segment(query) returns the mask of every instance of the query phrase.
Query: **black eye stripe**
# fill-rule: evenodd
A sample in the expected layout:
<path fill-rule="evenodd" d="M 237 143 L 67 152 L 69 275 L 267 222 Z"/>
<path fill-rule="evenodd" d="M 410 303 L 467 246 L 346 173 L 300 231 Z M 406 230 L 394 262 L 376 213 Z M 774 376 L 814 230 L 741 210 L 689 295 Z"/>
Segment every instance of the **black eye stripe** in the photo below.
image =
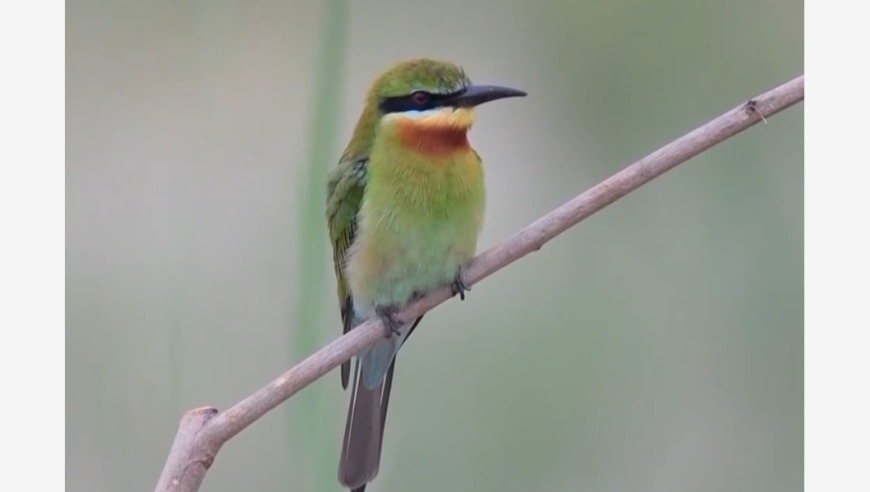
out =
<path fill-rule="evenodd" d="M 449 94 L 437 94 L 424 91 L 416 91 L 410 94 L 399 96 L 385 98 L 381 101 L 380 106 L 381 110 L 384 114 L 389 113 L 409 111 L 423 111 L 448 104 L 450 100 L 465 91 L 464 90 Z M 427 95 L 426 101 L 422 104 L 415 101 L 415 94 L 422 93 Z"/>

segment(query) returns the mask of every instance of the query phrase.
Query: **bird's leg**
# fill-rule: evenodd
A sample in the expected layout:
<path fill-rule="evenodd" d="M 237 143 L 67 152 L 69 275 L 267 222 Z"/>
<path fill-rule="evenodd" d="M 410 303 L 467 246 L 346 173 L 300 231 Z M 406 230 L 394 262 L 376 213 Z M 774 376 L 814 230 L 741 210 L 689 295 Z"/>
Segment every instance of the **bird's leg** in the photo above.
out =
<path fill-rule="evenodd" d="M 376 313 L 382 321 L 385 327 L 385 338 L 389 339 L 392 335 L 400 336 L 400 331 L 401 323 L 394 318 L 398 310 L 395 306 L 384 306 L 376 308 Z"/>
<path fill-rule="evenodd" d="M 451 284 L 451 288 L 454 296 L 459 295 L 461 301 L 465 301 L 465 292 L 472 290 L 464 281 L 462 277 L 463 267 L 458 267 L 453 283 Z"/>

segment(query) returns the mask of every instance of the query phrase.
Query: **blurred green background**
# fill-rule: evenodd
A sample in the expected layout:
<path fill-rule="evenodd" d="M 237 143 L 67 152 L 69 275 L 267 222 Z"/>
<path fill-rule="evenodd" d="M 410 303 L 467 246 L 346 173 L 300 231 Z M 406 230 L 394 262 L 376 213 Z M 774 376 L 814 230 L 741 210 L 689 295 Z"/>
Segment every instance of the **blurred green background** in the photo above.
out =
<path fill-rule="evenodd" d="M 480 248 L 488 247 L 631 162 L 743 101 L 803 72 L 803 2 L 793 0 L 533 2 L 517 1 L 136 1 L 74 0 L 67 3 L 67 320 L 66 412 L 67 490 L 76 491 L 152 490 L 183 410 L 203 404 L 228 407 L 340 333 L 340 325 L 323 214 L 324 176 L 343 150 L 370 79 L 396 59 L 428 55 L 457 61 L 476 80 L 527 89 L 529 97 L 482 107 L 470 138 L 486 164 L 489 209 Z M 450 302 L 433 312 L 400 354 L 380 474 L 370 491 L 793 491 L 803 487 L 803 106 L 799 105 L 700 156 L 604 210 L 535 253 L 475 286 L 468 303 Z M 202 491 L 337 491 L 338 452 L 349 394 L 341 391 L 337 371 L 311 386 L 227 444 L 206 478 Z"/>

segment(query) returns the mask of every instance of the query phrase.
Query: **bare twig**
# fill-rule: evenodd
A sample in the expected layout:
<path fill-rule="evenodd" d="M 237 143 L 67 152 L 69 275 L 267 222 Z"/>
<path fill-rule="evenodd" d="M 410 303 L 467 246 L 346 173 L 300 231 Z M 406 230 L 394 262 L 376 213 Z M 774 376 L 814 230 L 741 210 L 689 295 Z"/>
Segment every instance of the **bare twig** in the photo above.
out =
<path fill-rule="evenodd" d="M 176 437 L 167 460 L 167 464 L 174 463 L 175 467 L 165 466 L 157 485 L 157 490 L 197 490 L 207 470 L 211 465 L 215 454 L 205 447 L 209 444 L 198 438 L 199 432 L 219 411 L 212 407 L 199 407 L 185 413 L 180 422 Z"/>
<path fill-rule="evenodd" d="M 579 222 L 679 164 L 759 122 L 804 99 L 804 76 L 802 75 L 778 87 L 746 102 L 650 154 L 561 206 L 480 255 L 465 269 L 465 282 L 470 286 L 531 252 Z M 196 491 L 214 458 L 224 443 L 300 390 L 383 337 L 384 328 L 379 320 L 373 320 L 360 325 L 310 356 L 261 389 L 223 412 L 207 407 L 191 410 L 183 416 L 178 432 L 155 491 Z M 409 321 L 451 298 L 451 288 L 444 287 L 413 303 L 396 316 L 399 320 Z"/>

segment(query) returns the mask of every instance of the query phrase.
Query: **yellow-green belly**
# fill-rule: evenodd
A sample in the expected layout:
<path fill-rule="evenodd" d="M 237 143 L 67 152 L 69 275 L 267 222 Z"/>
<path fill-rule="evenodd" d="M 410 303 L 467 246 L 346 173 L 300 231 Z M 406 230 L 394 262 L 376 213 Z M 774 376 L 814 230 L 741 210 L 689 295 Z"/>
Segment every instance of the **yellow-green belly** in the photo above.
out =
<path fill-rule="evenodd" d="M 351 256 L 348 270 L 350 287 L 358 315 L 367 319 L 376 306 L 400 306 L 408 302 L 418 293 L 425 293 L 452 281 L 460 267 L 473 257 L 476 249 L 477 232 L 473 217 L 462 217 L 455 221 L 421 226 L 410 225 L 389 227 L 378 227 L 361 234 Z"/>
<path fill-rule="evenodd" d="M 358 234 L 348 260 L 348 280 L 357 316 L 369 318 L 377 306 L 402 306 L 414 298 L 415 294 L 422 294 L 453 281 L 459 268 L 474 256 L 484 211 L 484 196 L 482 170 L 476 154 L 471 153 L 453 157 L 436 168 L 425 168 L 416 174 L 407 172 L 390 174 L 389 170 L 372 169 L 360 212 Z"/>

